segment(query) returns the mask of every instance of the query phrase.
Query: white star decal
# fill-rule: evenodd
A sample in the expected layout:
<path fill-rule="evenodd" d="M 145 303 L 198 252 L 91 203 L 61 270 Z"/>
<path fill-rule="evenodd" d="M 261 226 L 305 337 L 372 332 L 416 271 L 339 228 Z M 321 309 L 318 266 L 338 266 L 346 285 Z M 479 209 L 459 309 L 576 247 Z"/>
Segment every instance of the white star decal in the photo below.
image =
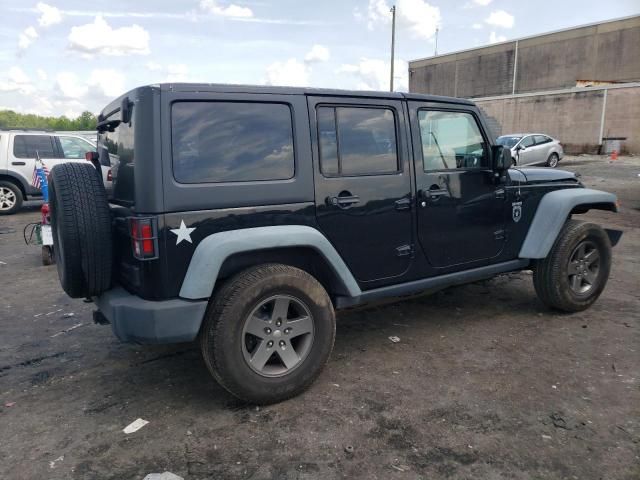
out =
<path fill-rule="evenodd" d="M 192 243 L 191 234 L 196 228 L 189 228 L 185 226 L 184 220 L 181 220 L 180 228 L 175 229 L 171 229 L 171 232 L 177 235 L 176 245 L 180 244 L 184 240 L 189 241 L 187 242 Z"/>

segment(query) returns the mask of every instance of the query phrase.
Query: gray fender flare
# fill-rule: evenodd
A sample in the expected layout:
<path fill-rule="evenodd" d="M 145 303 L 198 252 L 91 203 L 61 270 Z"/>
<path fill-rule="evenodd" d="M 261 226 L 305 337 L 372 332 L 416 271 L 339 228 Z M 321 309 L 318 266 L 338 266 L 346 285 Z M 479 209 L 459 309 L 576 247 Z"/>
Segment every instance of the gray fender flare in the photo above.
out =
<path fill-rule="evenodd" d="M 321 254 L 341 280 L 345 288 L 350 295 L 355 297 L 360 295 L 361 291 L 355 279 L 347 266 L 336 250 L 322 233 L 312 227 L 296 225 L 283 225 L 251 228 L 221 232 L 210 235 L 201 241 L 196 248 L 180 290 L 180 297 L 193 300 L 209 298 L 212 294 L 220 269 L 225 259 L 234 254 L 243 252 L 282 247 L 311 247 Z"/>
<path fill-rule="evenodd" d="M 617 211 L 616 201 L 617 197 L 613 194 L 597 190 L 580 188 L 569 188 L 550 192 L 544 195 L 540 202 L 526 237 L 523 243 L 519 254 L 519 258 L 538 259 L 545 258 L 551 249 L 557 237 L 571 212 L 576 206 L 593 204 L 595 208 L 603 209 L 603 205 L 609 206 L 608 210 Z"/>

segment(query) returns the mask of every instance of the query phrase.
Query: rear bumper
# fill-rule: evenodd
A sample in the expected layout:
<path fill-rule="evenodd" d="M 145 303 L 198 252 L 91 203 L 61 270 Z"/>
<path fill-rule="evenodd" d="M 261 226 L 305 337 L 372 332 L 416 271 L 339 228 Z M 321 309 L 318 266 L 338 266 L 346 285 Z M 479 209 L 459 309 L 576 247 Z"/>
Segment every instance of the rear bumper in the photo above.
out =
<path fill-rule="evenodd" d="M 207 300 L 195 301 L 176 299 L 160 301 L 149 301 L 131 294 L 122 288 L 118 287 L 104 293 L 96 299 L 96 305 L 103 315 L 110 321 L 113 331 L 117 338 L 124 342 L 150 344 L 188 342 L 195 340 L 199 331 L 207 305 Z"/>

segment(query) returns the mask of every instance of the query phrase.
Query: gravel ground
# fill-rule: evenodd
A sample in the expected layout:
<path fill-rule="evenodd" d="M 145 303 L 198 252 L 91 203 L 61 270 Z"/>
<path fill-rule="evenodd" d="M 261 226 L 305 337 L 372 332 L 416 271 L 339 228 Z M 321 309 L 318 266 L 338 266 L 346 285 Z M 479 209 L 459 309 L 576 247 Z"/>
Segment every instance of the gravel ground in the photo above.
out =
<path fill-rule="evenodd" d="M 563 315 L 546 310 L 535 297 L 530 274 L 522 272 L 401 302 L 339 313 L 336 347 L 326 370 L 308 392 L 289 401 L 265 408 L 242 405 L 216 384 L 209 375 L 194 344 L 146 347 L 118 343 L 109 328 L 92 324 L 92 305 L 65 297 L 58 283 L 55 267 L 42 267 L 39 247 L 23 245 L 22 226 L 38 219 L 38 205 L 32 203 L 16 216 L 0 217 L 0 226 L 16 229 L 0 235 L 0 331 L 0 479 L 141 479 L 148 473 L 168 470 L 188 479 L 320 479 L 343 478 L 390 479 L 640 479 L 640 158 L 624 157 L 611 165 L 602 156 L 567 157 L 559 166 L 582 173 L 585 184 L 619 194 L 621 213 L 590 212 L 586 217 L 626 232 L 614 252 L 614 265 L 607 289 L 595 305 L 581 314 Z M 128 436 L 121 430 L 139 417 L 150 423 Z M 399 343 L 390 342 L 388 336 L 399 336 Z"/>

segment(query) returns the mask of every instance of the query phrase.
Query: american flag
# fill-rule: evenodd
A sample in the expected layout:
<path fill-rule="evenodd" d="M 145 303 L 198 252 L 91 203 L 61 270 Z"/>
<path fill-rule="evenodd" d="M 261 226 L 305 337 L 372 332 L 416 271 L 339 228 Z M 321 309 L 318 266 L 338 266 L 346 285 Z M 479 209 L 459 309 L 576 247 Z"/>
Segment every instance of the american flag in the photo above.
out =
<path fill-rule="evenodd" d="M 35 163 L 32 178 L 32 185 L 36 188 L 40 189 L 41 187 L 41 179 L 39 174 L 38 173 L 38 167 L 37 169 L 38 162 Z M 49 170 L 47 166 L 42 162 L 41 162 L 44 173 L 47 178 L 49 174 Z"/>

